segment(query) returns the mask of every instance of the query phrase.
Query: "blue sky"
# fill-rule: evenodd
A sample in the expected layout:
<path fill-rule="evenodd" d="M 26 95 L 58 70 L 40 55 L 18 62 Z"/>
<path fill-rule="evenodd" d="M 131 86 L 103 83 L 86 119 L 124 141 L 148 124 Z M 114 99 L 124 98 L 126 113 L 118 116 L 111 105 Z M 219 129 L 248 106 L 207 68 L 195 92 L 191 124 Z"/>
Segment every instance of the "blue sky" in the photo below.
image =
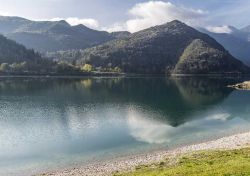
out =
<path fill-rule="evenodd" d="M 108 30 L 117 30 L 121 29 L 134 31 L 153 25 L 162 23 L 177 18 L 191 25 L 209 26 L 228 25 L 232 25 L 238 27 L 242 27 L 250 24 L 250 0 L 167 0 L 152 1 L 138 0 L 21 0 L 0 0 L 0 15 L 17 16 L 38 20 L 65 19 L 73 24 L 82 23 L 90 27 Z M 142 26 L 137 27 L 133 26 L 137 23 Z M 143 15 L 143 13 L 148 15 Z M 156 21 L 155 23 L 151 21 Z"/>

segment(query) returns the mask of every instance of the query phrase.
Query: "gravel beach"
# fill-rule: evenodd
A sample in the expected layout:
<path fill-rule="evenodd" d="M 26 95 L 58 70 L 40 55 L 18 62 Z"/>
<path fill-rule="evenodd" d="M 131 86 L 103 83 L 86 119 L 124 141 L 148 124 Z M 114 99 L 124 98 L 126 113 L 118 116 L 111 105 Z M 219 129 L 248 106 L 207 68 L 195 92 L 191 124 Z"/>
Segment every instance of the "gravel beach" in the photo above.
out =
<path fill-rule="evenodd" d="M 172 150 L 164 151 L 159 151 L 148 154 L 139 155 L 126 157 L 112 160 L 100 163 L 91 164 L 91 165 L 74 168 L 71 169 L 61 170 L 51 173 L 44 173 L 39 176 L 108 176 L 115 172 L 120 171 L 127 171 L 132 170 L 136 166 L 144 164 L 150 164 L 155 162 L 159 162 L 167 158 L 171 158 L 173 159 L 183 154 L 196 151 L 203 150 L 213 150 L 217 149 L 218 150 L 223 149 L 221 150 L 234 149 L 241 148 L 250 145 L 250 132 L 246 133 L 243 133 L 227 137 L 224 137 L 219 139 L 198 144 L 183 147 Z"/>

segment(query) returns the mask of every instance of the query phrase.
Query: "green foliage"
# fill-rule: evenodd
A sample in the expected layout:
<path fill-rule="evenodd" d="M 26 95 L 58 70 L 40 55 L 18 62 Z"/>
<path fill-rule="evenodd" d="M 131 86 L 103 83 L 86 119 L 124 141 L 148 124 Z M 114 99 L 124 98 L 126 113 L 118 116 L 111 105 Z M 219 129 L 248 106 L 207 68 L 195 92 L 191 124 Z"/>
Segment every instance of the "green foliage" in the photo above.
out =
<path fill-rule="evenodd" d="M 95 69 L 98 70 L 102 72 L 107 72 L 118 73 L 122 73 L 122 69 L 118 67 L 111 68 L 113 67 L 101 68 L 100 67 Z"/>
<path fill-rule="evenodd" d="M 199 74 L 204 73 L 208 74 L 217 73 L 249 73 L 250 69 L 234 58 L 216 41 L 212 38 L 178 21 L 172 21 L 172 22 L 140 31 L 132 34 L 127 37 L 115 40 L 90 48 L 84 50 L 80 52 L 80 57 L 76 58 L 79 65 L 86 63 L 93 65 L 95 67 L 110 68 L 119 67 L 126 73 L 153 74 L 171 74 L 175 73 L 182 74 Z"/>
<path fill-rule="evenodd" d="M 28 66 L 27 62 L 22 62 L 20 63 L 14 63 L 10 65 L 10 70 L 13 72 L 23 72 L 28 71 Z"/>
<path fill-rule="evenodd" d="M 135 171 L 127 173 L 117 173 L 113 175 L 118 176 L 198 176 L 196 175 L 203 176 L 210 176 L 214 175 L 229 176 L 246 176 L 250 175 L 250 148 L 243 149 L 226 151 L 207 151 L 191 154 L 180 158 L 177 164 L 173 165 L 166 161 L 151 165 L 138 167 Z"/>
<path fill-rule="evenodd" d="M 2 63 L 0 66 L 0 72 L 8 72 L 10 69 L 10 67 L 8 63 Z"/>
<path fill-rule="evenodd" d="M 0 72 L 5 73 L 16 73 L 14 74 L 23 73 L 28 73 L 32 74 L 41 73 L 46 73 L 55 72 L 55 66 L 57 64 L 50 60 L 42 58 L 38 53 L 34 52 L 34 50 L 29 50 L 27 49 L 23 46 L 13 41 L 8 39 L 0 34 Z"/>
<path fill-rule="evenodd" d="M 13 41 L 8 39 L 1 35 L 0 36 L 0 63 L 14 63 L 14 62 L 18 63 L 26 61 L 30 61 L 30 62 L 34 61 L 34 62 L 39 59 L 41 59 L 41 56 L 33 50 L 29 50 L 27 49 L 23 46 Z"/>
<path fill-rule="evenodd" d="M 80 72 L 80 71 L 79 67 L 77 67 L 69 63 L 61 61 L 62 62 L 57 63 L 56 70 L 56 72 L 61 73 L 75 73 Z"/>
<path fill-rule="evenodd" d="M 90 72 L 94 70 L 92 65 L 88 64 L 84 64 L 84 65 L 81 69 L 81 70 L 86 72 Z"/>
<path fill-rule="evenodd" d="M 115 67 L 114 70 L 114 72 L 121 73 L 122 71 L 119 67 Z"/>
<path fill-rule="evenodd" d="M 222 50 L 216 49 L 211 46 L 206 42 L 203 42 L 205 41 L 199 39 L 195 39 L 189 44 L 183 52 L 178 62 L 175 67 L 174 73 L 185 73 L 189 74 L 202 73 L 204 74 L 209 73 L 221 73 L 219 72 L 230 73 L 247 72 L 248 69 L 239 61 L 238 61 L 231 56 L 229 54 Z"/>

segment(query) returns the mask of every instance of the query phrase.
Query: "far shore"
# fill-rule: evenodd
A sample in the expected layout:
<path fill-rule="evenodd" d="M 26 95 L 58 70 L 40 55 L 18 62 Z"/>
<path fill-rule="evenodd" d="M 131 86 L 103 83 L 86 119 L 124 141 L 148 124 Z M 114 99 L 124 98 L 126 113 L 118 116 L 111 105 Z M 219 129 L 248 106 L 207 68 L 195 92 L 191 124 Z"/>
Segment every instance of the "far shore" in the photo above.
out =
<path fill-rule="evenodd" d="M 117 77 L 168 77 L 172 78 L 187 77 L 205 77 L 224 78 L 249 78 L 250 76 L 250 74 L 214 74 L 171 74 L 173 75 L 165 74 L 139 74 L 125 73 L 105 72 L 95 72 L 91 73 L 71 74 L 67 74 L 43 73 L 25 74 L 1 74 L 0 72 L 0 78 L 80 78 L 99 77 L 108 77 L 112 78 Z"/>
<path fill-rule="evenodd" d="M 70 169 L 60 170 L 53 172 L 41 174 L 37 176 L 110 176 L 117 172 L 128 171 L 132 171 L 136 166 L 145 165 L 156 163 L 160 162 L 168 158 L 173 160 L 184 154 L 191 153 L 196 151 L 209 150 L 224 150 L 239 149 L 250 145 L 250 132 L 245 132 L 247 133 L 242 133 L 206 142 L 203 143 L 186 146 L 171 150 L 166 150 L 158 151 L 146 154 L 132 156 L 121 158 L 116 159 L 104 162 L 92 164 L 87 166 L 78 167 Z"/>

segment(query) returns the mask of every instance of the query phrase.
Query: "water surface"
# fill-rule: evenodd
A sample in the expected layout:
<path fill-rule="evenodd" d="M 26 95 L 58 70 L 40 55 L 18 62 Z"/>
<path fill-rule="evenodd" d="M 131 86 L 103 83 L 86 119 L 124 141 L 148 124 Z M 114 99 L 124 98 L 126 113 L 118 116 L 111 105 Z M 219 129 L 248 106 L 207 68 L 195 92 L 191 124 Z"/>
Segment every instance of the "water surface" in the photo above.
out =
<path fill-rule="evenodd" d="M 250 92 L 235 90 L 225 87 L 229 84 L 243 81 L 243 79 L 235 78 L 188 77 L 182 78 L 144 77 L 139 78 L 0 78 L 0 175 L 28 175 L 45 170 L 80 164 L 88 164 L 92 162 L 132 154 L 142 153 L 160 149 L 167 149 L 221 137 L 227 135 L 250 130 Z"/>

